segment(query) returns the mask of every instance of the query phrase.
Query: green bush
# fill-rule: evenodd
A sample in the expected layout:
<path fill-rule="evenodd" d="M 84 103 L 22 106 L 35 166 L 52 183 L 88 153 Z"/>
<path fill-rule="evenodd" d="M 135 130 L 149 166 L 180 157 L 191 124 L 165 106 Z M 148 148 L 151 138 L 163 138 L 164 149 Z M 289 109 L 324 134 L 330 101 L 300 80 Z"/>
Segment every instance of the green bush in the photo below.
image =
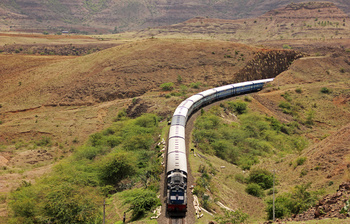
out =
<path fill-rule="evenodd" d="M 146 128 L 153 128 L 158 126 L 158 117 L 156 115 L 152 114 L 146 114 L 136 119 L 135 124 L 135 125 Z"/>
<path fill-rule="evenodd" d="M 283 101 L 279 103 L 279 107 L 283 109 L 287 109 L 290 110 L 291 108 L 291 104 L 289 102 Z"/>
<path fill-rule="evenodd" d="M 301 92 L 302 94 L 302 89 L 300 87 L 296 89 L 295 92 L 300 94 Z"/>
<path fill-rule="evenodd" d="M 292 101 L 292 98 L 289 92 L 284 92 L 286 93 L 280 95 L 287 101 L 290 102 Z"/>
<path fill-rule="evenodd" d="M 39 140 L 34 143 L 38 146 L 51 146 L 52 144 L 51 138 L 46 136 L 43 137 Z"/>
<path fill-rule="evenodd" d="M 146 189 L 135 189 L 131 190 L 128 190 L 121 193 L 121 197 L 123 198 L 123 203 L 129 205 L 129 211 L 132 211 L 133 220 L 134 219 L 144 215 L 146 213 L 153 210 L 156 206 L 160 205 L 160 199 L 158 198 L 156 193 L 150 190 Z"/>
<path fill-rule="evenodd" d="M 311 109 L 307 112 L 306 117 L 306 119 L 305 124 L 310 125 L 310 126 L 314 124 L 314 119 L 316 111 L 312 109 Z"/>
<path fill-rule="evenodd" d="M 273 174 L 270 172 L 266 170 L 262 169 L 254 169 L 256 170 L 252 170 L 249 175 L 248 180 L 249 183 L 255 183 L 262 187 L 261 188 L 265 190 L 271 188 L 273 185 Z"/>
<path fill-rule="evenodd" d="M 292 47 L 291 47 L 287 44 L 283 44 L 283 49 L 292 49 Z"/>
<path fill-rule="evenodd" d="M 170 91 L 174 89 L 174 83 L 170 82 L 168 83 L 164 83 L 160 85 L 160 88 L 164 91 Z"/>
<path fill-rule="evenodd" d="M 321 91 L 321 93 L 327 94 L 331 93 L 331 90 L 330 89 L 326 87 L 322 87 L 320 91 Z"/>
<path fill-rule="evenodd" d="M 283 218 L 288 217 L 292 214 L 297 214 L 301 213 L 305 211 L 316 204 L 318 192 L 311 192 L 307 190 L 311 187 L 311 183 L 306 184 L 298 185 L 293 189 L 291 193 L 287 193 L 277 196 L 275 202 L 275 207 L 276 211 L 275 218 Z M 273 206 L 272 208 L 273 201 L 271 197 L 267 202 L 268 206 L 267 205 L 267 210 L 269 219 L 272 219 L 273 215 Z"/>
<path fill-rule="evenodd" d="M 43 209 L 42 207 L 43 215 L 43 221 L 46 223 L 94 223 L 102 221 L 102 215 L 98 205 L 101 202 L 96 200 L 97 198 L 90 192 L 94 192 L 94 190 L 86 188 L 83 189 L 73 185 L 63 183 L 63 184 L 51 186 L 50 190 L 43 199 Z"/>
<path fill-rule="evenodd" d="M 136 168 L 135 163 L 136 159 L 133 155 L 133 154 L 126 152 L 120 152 L 116 153 L 112 153 L 102 159 L 99 163 L 99 177 L 104 184 L 109 185 L 114 185 L 118 184 L 121 180 L 130 176 L 136 173 Z"/>
<path fill-rule="evenodd" d="M 94 158 L 102 153 L 102 151 L 106 150 L 108 150 L 102 147 L 84 146 L 82 147 L 80 147 L 78 151 L 74 154 L 74 157 L 79 160 L 82 159 L 86 159 L 93 160 Z"/>
<path fill-rule="evenodd" d="M 177 81 L 178 83 L 182 83 L 182 77 L 179 75 L 178 74 Z"/>
<path fill-rule="evenodd" d="M 264 191 L 260 185 L 255 183 L 252 183 L 248 184 L 245 190 L 247 193 L 256 197 L 261 197 L 265 196 Z"/>
<path fill-rule="evenodd" d="M 15 223 L 87 223 L 102 222 L 101 213 L 98 204 L 101 202 L 97 192 L 92 188 L 84 188 L 65 182 L 52 184 L 47 178 L 44 183 L 44 180 L 37 186 L 22 186 L 12 193 L 9 205 L 14 213 L 14 218 L 11 220 Z"/>
<path fill-rule="evenodd" d="M 200 82 L 195 82 L 197 83 L 191 83 L 190 86 L 191 88 L 198 89 L 200 88 L 201 84 Z"/>
<path fill-rule="evenodd" d="M 298 167 L 299 166 L 304 164 L 307 159 L 306 157 L 299 157 L 296 162 L 297 162 Z"/>
<path fill-rule="evenodd" d="M 127 113 L 125 109 L 124 109 L 120 111 L 117 116 L 114 120 L 114 121 L 118 121 L 125 120 L 127 116 Z"/>
<path fill-rule="evenodd" d="M 239 114 L 243 114 L 247 112 L 247 103 L 242 101 L 238 101 L 234 102 L 228 102 L 229 107 L 228 107 L 230 111 L 235 112 L 237 112 Z"/>
<path fill-rule="evenodd" d="M 222 216 L 215 216 L 215 222 L 216 220 L 218 224 L 222 224 L 233 223 L 231 224 L 245 223 L 245 222 L 249 217 L 249 215 L 243 212 L 239 209 L 234 211 L 230 211 L 225 209 L 223 209 L 224 215 Z"/>
<path fill-rule="evenodd" d="M 292 205 L 291 204 L 293 203 L 291 199 L 289 194 L 283 194 L 285 195 L 280 195 L 276 197 L 275 204 L 275 218 L 285 218 L 290 216 L 291 215 L 291 211 L 290 209 Z M 269 199 L 267 202 L 268 206 L 267 206 L 266 210 L 268 214 L 268 218 L 269 220 L 273 219 L 273 199 Z"/>

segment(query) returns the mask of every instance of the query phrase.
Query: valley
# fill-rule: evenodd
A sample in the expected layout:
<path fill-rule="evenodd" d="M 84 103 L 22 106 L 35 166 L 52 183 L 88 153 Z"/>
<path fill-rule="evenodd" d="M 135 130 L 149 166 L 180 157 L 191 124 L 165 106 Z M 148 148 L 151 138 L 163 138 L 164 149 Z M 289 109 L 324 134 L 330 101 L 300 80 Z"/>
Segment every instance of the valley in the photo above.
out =
<path fill-rule="evenodd" d="M 292 192 L 296 186 L 310 183 L 310 190 L 319 192 L 319 198 L 334 194 L 342 182 L 349 181 L 350 175 L 349 145 L 350 133 L 350 31 L 348 5 L 345 1 L 337 1 L 337 5 L 330 3 L 295 3 L 257 15 L 259 10 L 252 11 L 251 17 L 234 20 L 201 16 L 184 21 L 180 19 L 155 27 L 138 27 L 131 31 L 112 34 L 81 35 L 4 32 L 0 34 L 0 222 L 13 223 L 19 219 L 10 208 L 13 192 L 21 192 L 25 189 L 39 190 L 44 178 L 52 182 L 59 171 L 69 186 L 75 186 L 76 182 L 69 182 L 71 173 L 90 173 L 76 181 L 81 187 L 77 195 L 86 193 L 89 203 L 100 206 L 101 192 L 108 192 L 107 223 L 116 223 L 122 219 L 122 215 L 128 208 L 121 199 L 127 191 L 108 190 L 109 185 L 94 176 L 95 168 L 101 166 L 101 161 L 108 162 L 111 157 L 104 157 L 105 153 L 130 147 L 133 142 L 135 147 L 149 146 L 152 155 L 139 151 L 137 155 L 149 156 L 150 167 L 147 175 L 126 179 L 117 184 L 119 189 L 128 186 L 151 189 L 157 188 L 160 158 L 157 143 L 167 138 L 168 128 L 167 123 L 176 108 L 184 99 L 203 90 L 232 83 L 267 78 L 276 78 L 273 82 L 257 93 L 227 99 L 206 107 L 192 116 L 187 130 L 189 143 L 188 149 L 194 148 L 197 156 L 189 155 L 192 185 L 197 185 L 207 169 L 212 184 L 205 194 L 211 202 L 207 207 L 214 216 L 204 212 L 202 218 L 196 219 L 192 208 L 188 214 L 189 223 L 219 223 L 214 217 L 225 217 L 225 213 L 216 202 L 220 201 L 226 206 L 248 215 L 247 223 L 262 223 L 267 220 L 266 201 L 270 196 L 267 189 L 264 197 L 255 197 L 246 192 L 247 183 L 242 180 L 249 177 L 249 169 L 276 170 L 278 196 Z M 292 130 L 286 137 L 295 141 L 294 149 L 273 146 L 268 153 L 255 156 L 259 160 L 246 169 L 241 162 L 229 162 L 219 158 L 209 150 L 212 144 L 200 145 L 194 138 L 196 123 L 202 113 L 207 115 L 213 113 L 222 124 L 236 130 L 243 124 L 244 116 L 227 111 L 231 102 L 246 102 L 249 115 L 271 117 Z M 133 126 L 145 121 L 147 137 L 129 137 L 130 130 L 124 129 L 126 124 Z M 149 223 L 149 212 L 139 220 L 128 210 L 128 223 Z M 109 10 L 103 0 L 93 4 L 89 1 L 92 5 L 90 12 Z M 157 223 L 163 223 L 165 218 L 164 207 Z M 338 217 L 330 213 L 321 215 L 325 218 Z M 345 223 L 349 220 L 335 219 L 333 223 Z M 162 87 L 165 83 L 172 83 L 170 90 Z M 152 139 L 152 143 L 146 141 L 139 145 L 135 142 Z M 148 119 L 159 122 L 153 127 Z M 127 149 L 124 158 L 132 158 Z M 143 160 L 139 169 L 147 169 Z M 85 11 L 78 11 L 74 16 L 83 15 Z M 33 217 L 38 221 L 40 217 L 31 214 L 27 217 Z M 120 138 L 129 139 L 130 143 L 122 142 Z M 16 15 L 6 12 L 12 20 Z M 152 118 L 148 113 L 154 114 L 158 118 Z M 35 24 L 26 18 L 27 24 Z M 0 13 L 8 10 L 7 5 Z M 100 212 L 102 208 L 93 207 Z M 299 137 L 305 140 L 297 142 Z"/>

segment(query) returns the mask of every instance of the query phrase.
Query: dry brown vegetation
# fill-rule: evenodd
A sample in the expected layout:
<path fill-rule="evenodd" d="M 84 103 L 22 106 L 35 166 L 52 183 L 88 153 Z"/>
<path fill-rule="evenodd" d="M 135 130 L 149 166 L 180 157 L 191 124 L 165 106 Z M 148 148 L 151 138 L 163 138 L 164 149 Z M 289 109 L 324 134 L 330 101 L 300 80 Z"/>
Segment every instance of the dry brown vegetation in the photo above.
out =
<path fill-rule="evenodd" d="M 302 124 L 307 118 L 309 110 L 314 110 L 313 125 L 301 125 L 302 134 L 309 139 L 310 146 L 302 152 L 282 157 L 276 156 L 265 160 L 256 166 L 270 170 L 276 169 L 279 182 L 279 193 L 288 191 L 297 184 L 311 182 L 313 189 L 323 188 L 326 193 L 333 193 L 340 183 L 350 179 L 349 123 L 350 119 L 350 46 L 348 17 L 344 25 L 317 26 L 318 21 L 329 21 L 329 9 L 338 15 L 331 24 L 344 19 L 344 15 L 332 6 L 328 8 L 314 9 L 311 17 L 290 19 L 290 13 L 295 8 L 289 8 L 251 20 L 229 21 L 196 18 L 185 23 L 163 28 L 120 35 L 104 36 L 105 41 L 83 36 L 55 36 L 4 34 L 0 35 L 0 46 L 19 48 L 31 45 L 47 47 L 55 45 L 59 48 L 69 45 L 104 48 L 108 44 L 116 46 L 84 56 L 28 55 L 24 53 L 0 53 L 0 139 L 1 195 L 6 195 L 24 180 L 34 182 L 35 178 L 49 171 L 54 163 L 67 156 L 79 145 L 83 144 L 89 135 L 109 126 L 119 111 L 128 108 L 129 115 L 134 117 L 144 112 L 154 112 L 167 118 L 185 97 L 208 88 L 239 80 L 273 77 L 278 75 L 273 83 L 265 90 L 253 96 L 250 109 L 274 117 L 283 122 L 296 120 Z M 261 200 L 245 194 L 243 185 L 232 180 L 230 175 L 241 172 L 238 168 L 212 157 L 211 162 L 220 170 L 221 165 L 228 167 L 216 176 L 221 199 L 229 208 L 241 208 L 256 220 L 264 220 L 264 205 Z M 298 108 L 298 117 L 283 112 L 279 105 L 287 92 L 290 97 L 290 102 Z M 159 85 L 168 82 L 175 82 L 175 89 L 171 92 L 160 90 Z M 0 215 L 7 216 L 6 197 L 0 208 Z M 306 162 L 301 166 L 295 166 L 297 157 L 307 157 Z M 252 43 L 248 45 L 223 40 L 239 40 Z M 191 83 L 200 82 L 199 89 L 190 88 Z M 47 145 L 37 143 L 46 138 L 50 141 Z M 300 8 L 297 15 L 304 15 L 306 8 Z M 331 93 L 321 93 L 322 88 L 330 89 Z M 281 49 L 286 45 L 294 50 Z M 195 170 L 198 162 L 193 159 Z M 206 40 L 192 39 L 197 36 Z M 299 175 L 304 169 L 305 175 Z"/>

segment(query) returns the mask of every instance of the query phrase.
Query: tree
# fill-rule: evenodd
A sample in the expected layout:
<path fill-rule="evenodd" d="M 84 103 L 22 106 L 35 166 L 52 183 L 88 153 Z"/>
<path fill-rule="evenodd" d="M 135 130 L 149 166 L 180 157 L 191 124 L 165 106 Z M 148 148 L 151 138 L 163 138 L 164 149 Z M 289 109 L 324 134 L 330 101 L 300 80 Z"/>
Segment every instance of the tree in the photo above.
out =
<path fill-rule="evenodd" d="M 136 161 L 136 160 L 131 153 L 120 151 L 122 152 L 112 153 L 110 154 L 103 159 L 101 160 L 99 168 L 100 170 L 99 176 L 102 182 L 107 185 L 116 185 L 122 180 L 136 173 L 136 166 L 134 161 Z"/>
<path fill-rule="evenodd" d="M 255 183 L 261 186 L 264 190 L 271 188 L 273 185 L 273 174 L 270 172 L 266 170 L 262 169 L 255 169 L 257 170 L 252 170 L 249 175 L 248 180 L 249 183 Z"/>

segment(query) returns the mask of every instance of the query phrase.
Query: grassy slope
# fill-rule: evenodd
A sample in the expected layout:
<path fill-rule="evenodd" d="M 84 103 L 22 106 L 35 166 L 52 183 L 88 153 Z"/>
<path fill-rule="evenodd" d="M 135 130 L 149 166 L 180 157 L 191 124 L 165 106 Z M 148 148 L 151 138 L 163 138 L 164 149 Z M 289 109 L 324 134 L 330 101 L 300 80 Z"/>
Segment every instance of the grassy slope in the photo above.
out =
<path fill-rule="evenodd" d="M 323 189 L 325 193 L 334 193 L 340 183 L 349 179 L 349 173 L 346 167 L 350 153 L 346 148 L 349 143 L 349 128 L 344 127 L 350 122 L 349 87 L 349 65 L 344 62 L 343 57 L 327 57 L 321 58 L 300 59 L 293 63 L 290 69 L 276 78 L 271 87 L 254 96 L 250 109 L 270 116 L 274 116 L 282 121 L 290 121 L 294 119 L 299 122 L 305 121 L 307 112 L 312 108 L 316 111 L 313 119 L 314 125 L 310 126 L 300 125 L 301 133 L 310 140 L 310 146 L 300 153 L 284 155 L 278 154 L 270 158 L 264 158 L 261 163 L 255 166 L 269 170 L 276 169 L 279 183 L 277 187 L 279 193 L 290 191 L 297 184 L 312 182 L 312 190 Z M 263 200 L 247 196 L 244 190 L 244 185 L 238 183 L 231 177 L 243 171 L 218 159 L 207 156 L 212 164 L 219 170 L 218 175 L 213 177 L 215 185 L 220 195 L 220 200 L 224 201 L 229 208 L 241 208 L 251 216 L 251 221 L 265 218 Z M 297 115 L 293 116 L 284 114 L 278 106 L 280 102 L 285 100 L 280 94 L 290 93 L 292 105 L 298 105 Z M 190 160 L 194 177 L 200 176 L 196 172 L 200 163 L 204 163 L 203 159 L 191 156 Z M 307 162 L 301 166 L 296 166 L 296 160 L 300 157 L 307 157 Z M 331 89 L 333 93 L 327 94 L 319 92 L 324 87 Z M 306 176 L 299 176 L 302 170 L 307 170 Z M 207 221 L 213 219 L 209 216 L 205 216 Z M 228 169 L 219 169 L 224 164 Z M 301 93 L 294 92 L 297 89 L 302 89 Z M 346 72 L 341 72 L 339 68 L 344 68 Z M 234 196 L 239 192 L 239 200 Z M 205 221 L 198 221 L 198 223 L 205 223 Z M 221 195 L 222 191 L 227 193 Z M 329 184 L 330 180 L 334 185 Z M 343 223 L 340 219 L 339 223 Z"/>

